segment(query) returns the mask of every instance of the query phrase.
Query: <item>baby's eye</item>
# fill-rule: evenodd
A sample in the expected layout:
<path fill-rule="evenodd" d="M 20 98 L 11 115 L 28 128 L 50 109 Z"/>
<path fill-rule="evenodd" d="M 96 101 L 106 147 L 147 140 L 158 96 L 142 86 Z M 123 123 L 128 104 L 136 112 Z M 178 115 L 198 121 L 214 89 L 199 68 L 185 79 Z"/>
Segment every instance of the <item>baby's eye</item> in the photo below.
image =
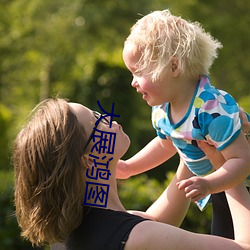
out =
<path fill-rule="evenodd" d="M 141 77 L 142 76 L 142 72 L 141 71 L 137 71 L 133 73 L 133 76 Z"/>

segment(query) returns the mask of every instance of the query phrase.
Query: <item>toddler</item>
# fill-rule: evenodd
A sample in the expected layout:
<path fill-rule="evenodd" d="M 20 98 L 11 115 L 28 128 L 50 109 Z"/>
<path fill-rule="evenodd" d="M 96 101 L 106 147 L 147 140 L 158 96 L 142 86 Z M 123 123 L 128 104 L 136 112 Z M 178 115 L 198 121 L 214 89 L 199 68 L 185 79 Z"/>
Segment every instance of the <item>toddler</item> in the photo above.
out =
<path fill-rule="evenodd" d="M 154 139 L 133 157 L 118 164 L 117 178 L 127 178 L 133 175 L 138 174 L 157 166 L 171 157 L 177 152 L 190 170 L 196 176 L 179 182 L 178 188 L 183 189 L 187 197 L 197 202 L 203 208 L 209 200 L 209 195 L 224 191 L 244 181 L 250 173 L 250 153 L 249 146 L 241 130 L 241 123 L 239 117 L 239 110 L 237 104 L 231 95 L 212 86 L 208 71 L 217 55 L 217 50 L 222 47 L 221 43 L 204 30 L 198 22 L 193 23 L 171 14 L 169 10 L 153 12 L 143 17 L 132 27 L 131 32 L 125 42 L 123 53 L 123 58 L 126 66 L 133 75 L 132 85 L 152 109 L 152 123 L 158 136 Z M 226 161 L 217 171 L 213 171 L 211 164 L 204 153 L 197 145 L 200 140 L 205 141 L 220 150 Z"/>

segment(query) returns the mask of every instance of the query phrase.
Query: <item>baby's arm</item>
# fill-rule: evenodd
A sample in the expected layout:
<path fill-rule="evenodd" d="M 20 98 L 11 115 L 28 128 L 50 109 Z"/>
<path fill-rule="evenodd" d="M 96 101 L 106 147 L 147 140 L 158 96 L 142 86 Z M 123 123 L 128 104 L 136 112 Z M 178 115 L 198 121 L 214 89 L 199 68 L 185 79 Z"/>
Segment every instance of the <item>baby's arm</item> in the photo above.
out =
<path fill-rule="evenodd" d="M 247 177 L 250 173 L 250 149 L 248 144 L 242 132 L 235 140 L 233 143 L 220 152 L 222 156 L 223 156 L 225 160 L 224 164 L 216 171 L 204 177 L 191 177 L 190 179 L 184 180 L 178 183 L 178 187 L 185 190 L 186 196 L 194 201 L 196 201 L 204 197 L 210 193 L 215 193 L 223 191 L 231 188 L 243 182 Z M 215 161 L 223 163 L 221 156 L 220 155 L 220 159 Z M 219 158 L 219 152 L 218 155 Z"/>
<path fill-rule="evenodd" d="M 176 152 L 176 150 L 172 143 L 173 142 L 169 139 L 164 140 L 158 137 L 156 137 L 150 142 L 141 150 L 135 155 L 129 159 L 124 161 L 120 160 L 117 167 L 116 177 L 121 179 L 125 179 L 130 177 L 131 176 L 139 174 L 151 169 L 161 164 L 173 156 Z"/>

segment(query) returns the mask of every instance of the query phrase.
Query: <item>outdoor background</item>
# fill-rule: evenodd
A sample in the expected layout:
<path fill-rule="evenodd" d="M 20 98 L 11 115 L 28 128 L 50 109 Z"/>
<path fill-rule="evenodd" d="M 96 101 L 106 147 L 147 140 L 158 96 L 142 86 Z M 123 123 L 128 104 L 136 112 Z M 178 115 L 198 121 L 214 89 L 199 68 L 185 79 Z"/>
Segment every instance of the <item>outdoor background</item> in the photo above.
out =
<path fill-rule="evenodd" d="M 240 105 L 250 112 L 250 89 L 249 85 L 250 73 L 250 33 L 249 29 L 250 21 L 250 7 L 249 0 L 202 0 L 187 0 L 183 1 L 165 0 L 49 0 L 0 0 L 0 249 L 12 250 L 27 249 L 32 249 L 28 243 L 20 239 L 18 227 L 14 216 L 13 195 L 13 168 L 11 164 L 11 150 L 13 138 L 20 129 L 28 113 L 37 103 L 45 98 L 58 95 L 98 110 L 97 99 L 106 110 L 111 110 L 112 103 L 115 103 L 115 112 L 121 116 L 118 121 L 131 138 L 131 148 L 125 158 L 134 154 L 156 135 L 150 121 L 151 108 L 147 105 L 130 85 L 132 77 L 125 67 L 121 56 L 124 40 L 128 36 L 130 28 L 141 15 L 145 15 L 154 10 L 170 8 L 173 14 L 180 15 L 187 19 L 201 22 L 205 29 L 222 42 L 224 46 L 211 70 L 211 78 L 214 85 L 232 94 Z M 119 182 L 121 197 L 127 209 L 146 209 L 157 197 L 165 187 L 171 178 L 178 164 L 178 156 L 148 173 Z M 192 204 L 182 227 L 197 232 L 210 232 L 211 208 L 202 213 Z"/>

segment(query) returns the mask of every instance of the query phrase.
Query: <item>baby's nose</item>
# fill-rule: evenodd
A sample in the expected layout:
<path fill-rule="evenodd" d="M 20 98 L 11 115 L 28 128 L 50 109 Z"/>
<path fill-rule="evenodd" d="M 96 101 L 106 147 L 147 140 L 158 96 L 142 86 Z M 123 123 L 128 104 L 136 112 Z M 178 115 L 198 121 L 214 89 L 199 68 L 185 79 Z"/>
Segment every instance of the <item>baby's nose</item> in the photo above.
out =
<path fill-rule="evenodd" d="M 131 83 L 131 86 L 135 88 L 139 85 L 138 84 L 136 80 L 135 79 L 134 77 Z"/>

